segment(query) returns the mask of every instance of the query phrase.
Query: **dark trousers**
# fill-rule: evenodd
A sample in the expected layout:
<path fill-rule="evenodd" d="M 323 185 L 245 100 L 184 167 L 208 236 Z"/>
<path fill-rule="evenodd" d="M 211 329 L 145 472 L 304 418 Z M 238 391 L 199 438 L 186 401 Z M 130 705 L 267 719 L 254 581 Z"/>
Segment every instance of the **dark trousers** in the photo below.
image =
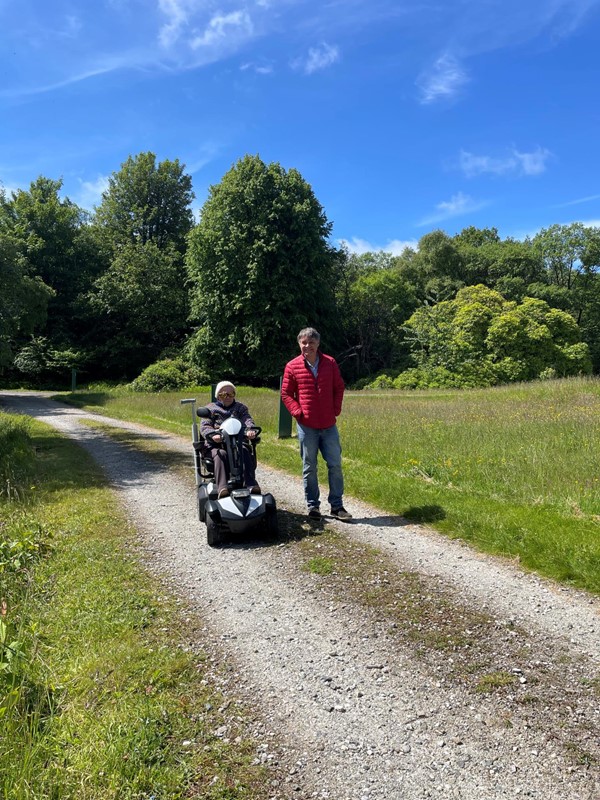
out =
<path fill-rule="evenodd" d="M 215 481 L 218 492 L 227 487 L 227 482 L 229 475 L 229 468 L 226 451 L 222 448 L 211 448 L 211 454 L 214 464 L 214 471 Z M 252 456 L 247 448 L 243 448 L 244 468 L 245 483 L 247 487 L 252 487 L 257 484 L 255 476 L 255 469 Z"/>

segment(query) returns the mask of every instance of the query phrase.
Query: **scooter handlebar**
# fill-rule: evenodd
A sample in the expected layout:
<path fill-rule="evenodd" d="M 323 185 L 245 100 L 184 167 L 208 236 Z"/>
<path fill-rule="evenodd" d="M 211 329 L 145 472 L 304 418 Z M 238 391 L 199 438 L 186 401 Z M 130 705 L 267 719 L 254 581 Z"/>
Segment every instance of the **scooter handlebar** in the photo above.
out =
<path fill-rule="evenodd" d="M 214 430 L 203 433 L 204 437 L 209 444 L 215 447 L 223 443 L 223 436 L 219 430 Z M 219 441 L 214 441 L 214 437 L 218 435 L 221 437 Z"/>

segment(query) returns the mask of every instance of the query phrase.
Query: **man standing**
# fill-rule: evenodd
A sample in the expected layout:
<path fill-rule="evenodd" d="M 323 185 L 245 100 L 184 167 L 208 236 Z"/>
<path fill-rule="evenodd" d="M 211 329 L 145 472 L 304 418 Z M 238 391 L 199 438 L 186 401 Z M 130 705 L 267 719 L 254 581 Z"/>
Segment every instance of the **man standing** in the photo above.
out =
<path fill-rule="evenodd" d="M 341 413 L 344 385 L 339 368 L 334 358 L 323 353 L 320 349 L 320 334 L 312 327 L 302 329 L 297 337 L 301 355 L 288 362 L 285 368 L 282 385 L 282 401 L 296 422 L 303 466 L 303 482 L 309 517 L 316 519 L 321 518 L 317 463 L 317 458 L 319 450 L 327 465 L 331 514 L 341 520 L 351 520 L 351 515 L 343 506 L 343 494 L 344 488 L 341 461 L 341 449 L 336 419 Z"/>

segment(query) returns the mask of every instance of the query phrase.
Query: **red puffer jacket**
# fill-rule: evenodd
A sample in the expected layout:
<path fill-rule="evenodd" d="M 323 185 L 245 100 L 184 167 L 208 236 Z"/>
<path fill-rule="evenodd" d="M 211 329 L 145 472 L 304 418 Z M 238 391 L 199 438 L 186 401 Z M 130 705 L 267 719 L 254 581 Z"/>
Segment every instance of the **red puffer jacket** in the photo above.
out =
<path fill-rule="evenodd" d="M 344 389 L 344 383 L 337 364 L 334 358 L 319 352 L 319 359 L 318 375 L 316 381 L 302 354 L 291 361 L 285 367 L 282 385 L 282 401 L 293 417 L 302 425 L 312 428 L 327 428 L 333 426 L 341 412 Z"/>

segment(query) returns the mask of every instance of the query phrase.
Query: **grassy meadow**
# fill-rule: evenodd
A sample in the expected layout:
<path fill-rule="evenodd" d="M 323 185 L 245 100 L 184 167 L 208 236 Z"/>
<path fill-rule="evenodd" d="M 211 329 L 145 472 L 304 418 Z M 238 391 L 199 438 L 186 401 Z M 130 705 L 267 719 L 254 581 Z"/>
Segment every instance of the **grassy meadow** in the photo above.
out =
<path fill-rule="evenodd" d="M 567 379 L 476 390 L 384 391 L 347 392 L 339 424 L 344 452 L 347 505 L 352 508 L 352 496 L 373 503 L 386 512 L 431 525 L 451 537 L 462 538 L 481 550 L 518 559 L 523 566 L 594 592 L 600 592 L 600 379 Z M 181 398 L 195 396 L 200 403 L 209 402 L 209 387 L 199 387 L 196 391 L 144 394 L 98 386 L 61 396 L 76 405 L 186 436 L 190 432 L 191 410 L 178 404 Z M 279 402 L 277 391 L 239 387 L 237 397 L 248 404 L 257 423 L 264 427 L 258 460 L 301 476 L 296 439 L 277 439 Z"/>
<path fill-rule="evenodd" d="M 198 797 L 214 800 L 266 800 L 268 792 L 264 769 L 254 762 L 256 746 L 245 734 L 246 711 L 228 703 L 220 689 L 227 679 L 225 671 L 207 653 L 189 648 L 189 627 L 182 622 L 182 607 L 143 570 L 127 543 L 135 537 L 99 469 L 82 449 L 39 422 L 0 413 L 0 797 L 10 800 L 129 800 Z"/>

